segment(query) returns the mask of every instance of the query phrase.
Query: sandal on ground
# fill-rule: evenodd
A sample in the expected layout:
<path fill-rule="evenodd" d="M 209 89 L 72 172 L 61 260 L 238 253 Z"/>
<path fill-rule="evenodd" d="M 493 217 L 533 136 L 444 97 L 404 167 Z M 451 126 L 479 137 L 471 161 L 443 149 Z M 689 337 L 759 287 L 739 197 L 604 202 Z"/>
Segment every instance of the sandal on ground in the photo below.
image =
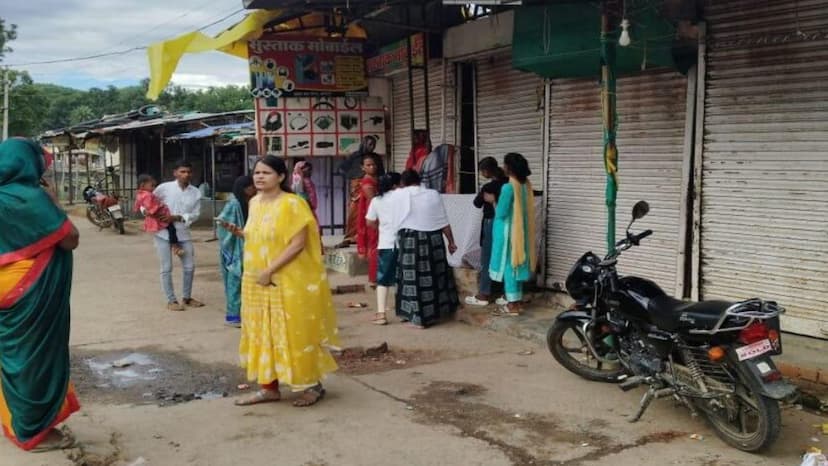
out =
<path fill-rule="evenodd" d="M 425 326 L 412 323 L 413 322 L 406 321 L 404 324 L 405 327 L 418 330 L 423 330 L 426 328 Z"/>
<path fill-rule="evenodd" d="M 269 390 L 261 389 L 249 396 L 234 402 L 235 406 L 248 406 L 262 403 L 277 402 L 281 400 L 281 396 L 279 392 L 275 390 Z"/>
<path fill-rule="evenodd" d="M 180 304 L 176 301 L 177 302 L 172 302 L 168 303 L 167 308 L 168 311 L 174 311 L 176 312 L 185 311 L 185 307 Z"/>
<path fill-rule="evenodd" d="M 465 299 L 465 303 L 469 305 L 476 306 L 487 306 L 492 303 L 487 300 L 480 299 L 478 296 L 467 296 Z"/>
<path fill-rule="evenodd" d="M 76 439 L 70 434 L 55 428 L 53 428 L 47 435 L 45 439 L 33 449 L 31 451 L 34 453 L 40 453 L 74 448 L 76 445 Z"/>
<path fill-rule="evenodd" d="M 183 304 L 188 307 L 198 308 L 203 306 L 204 308 L 205 304 L 195 299 L 191 298 L 185 298 L 187 299 L 183 299 Z"/>
<path fill-rule="evenodd" d="M 510 308 L 508 304 L 507 305 L 503 305 L 492 311 L 492 316 L 512 317 L 521 315 L 519 309 Z"/>
<path fill-rule="evenodd" d="M 388 321 L 384 312 L 378 312 L 376 313 L 375 314 L 375 318 L 371 322 L 375 325 L 387 325 Z"/>
<path fill-rule="evenodd" d="M 315 386 L 305 389 L 297 399 L 293 403 L 293 407 L 308 407 L 314 405 L 324 398 L 326 391 L 320 383 Z"/>

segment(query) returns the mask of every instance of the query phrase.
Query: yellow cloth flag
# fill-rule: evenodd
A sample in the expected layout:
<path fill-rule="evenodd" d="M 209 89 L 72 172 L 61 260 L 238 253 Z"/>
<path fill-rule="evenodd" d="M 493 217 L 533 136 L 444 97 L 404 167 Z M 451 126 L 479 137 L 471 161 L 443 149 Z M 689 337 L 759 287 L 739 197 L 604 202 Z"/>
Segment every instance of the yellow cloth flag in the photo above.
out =
<path fill-rule="evenodd" d="M 175 38 L 150 45 L 147 50 L 150 68 L 150 82 L 147 97 L 152 100 L 156 100 L 169 82 L 182 56 L 186 53 L 196 53 L 217 50 L 245 59 L 248 55 L 247 46 L 248 41 L 260 37 L 266 24 L 282 15 L 282 10 L 256 10 L 248 15 L 240 22 L 215 37 L 210 37 L 198 31 L 183 34 Z"/>

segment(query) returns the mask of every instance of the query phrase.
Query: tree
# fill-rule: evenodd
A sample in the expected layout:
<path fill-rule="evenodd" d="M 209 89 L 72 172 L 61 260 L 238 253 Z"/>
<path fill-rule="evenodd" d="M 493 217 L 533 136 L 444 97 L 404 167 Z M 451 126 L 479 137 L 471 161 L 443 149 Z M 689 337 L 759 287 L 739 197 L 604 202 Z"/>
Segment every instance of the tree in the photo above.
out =
<path fill-rule="evenodd" d="M 42 124 L 48 113 L 50 104 L 48 94 L 35 84 L 26 72 L 10 71 L 9 75 L 11 82 L 9 101 L 10 112 L 9 125 L 9 136 L 24 136 L 29 137 L 38 134 L 42 129 Z"/>
<path fill-rule="evenodd" d="M 17 26 L 14 24 L 6 25 L 5 21 L 0 17 L 0 62 L 7 52 L 11 52 L 13 50 L 7 44 L 17 38 Z"/>
<path fill-rule="evenodd" d="M 81 105 L 76 107 L 70 112 L 69 116 L 70 124 L 75 125 L 85 122 L 91 121 L 96 119 L 96 112 L 92 110 L 91 106 L 85 105 Z"/>

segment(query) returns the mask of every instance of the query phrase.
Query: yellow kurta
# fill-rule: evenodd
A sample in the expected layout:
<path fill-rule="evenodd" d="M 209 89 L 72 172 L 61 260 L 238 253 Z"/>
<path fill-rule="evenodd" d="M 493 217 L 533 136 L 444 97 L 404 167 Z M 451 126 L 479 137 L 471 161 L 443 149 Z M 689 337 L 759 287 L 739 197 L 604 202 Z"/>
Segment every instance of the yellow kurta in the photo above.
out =
<path fill-rule="evenodd" d="M 264 202 L 257 196 L 250 200 L 249 217 L 245 227 L 244 260 L 242 286 L 242 334 L 240 344 L 240 363 L 247 371 L 247 380 L 269 383 L 277 380 L 298 391 L 317 384 L 326 374 L 337 370 L 337 365 L 327 348 L 339 346 L 335 311 L 319 245 L 320 239 L 316 222 L 306 201 L 293 194 L 284 193 L 277 200 Z M 290 241 L 303 227 L 307 235 L 305 248 L 297 257 L 274 274 L 272 280 L 277 286 L 264 287 L 256 284 L 260 273 L 285 250 Z"/>

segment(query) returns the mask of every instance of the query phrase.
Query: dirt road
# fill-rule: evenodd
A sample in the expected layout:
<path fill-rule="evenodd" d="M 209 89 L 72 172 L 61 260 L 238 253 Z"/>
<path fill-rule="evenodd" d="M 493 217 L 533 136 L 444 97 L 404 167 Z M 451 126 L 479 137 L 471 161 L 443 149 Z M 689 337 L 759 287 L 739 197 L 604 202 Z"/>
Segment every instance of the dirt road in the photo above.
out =
<path fill-rule="evenodd" d="M 150 238 L 133 229 L 124 237 L 94 230 L 77 218 L 83 239 L 75 258 L 72 335 L 73 372 L 84 408 L 67 423 L 83 447 L 71 451 L 29 455 L 0 440 L 0 465 L 203 465 L 274 464 L 294 466 L 347 465 L 632 465 L 743 466 L 799 464 L 798 455 L 807 445 L 828 446 L 828 437 L 817 436 L 813 425 L 826 420 L 790 407 L 783 412 L 783 435 L 771 452 L 761 456 L 745 455 L 722 444 L 705 425 L 669 401 L 657 401 L 639 424 L 628 424 L 625 418 L 635 410 L 641 392 L 623 393 L 611 386 L 585 382 L 560 368 L 542 347 L 454 322 L 424 331 L 409 330 L 396 323 L 387 327 L 370 326 L 371 311 L 346 308 L 347 301 L 372 302 L 369 295 L 343 295 L 336 298 L 344 345 L 369 347 L 387 341 L 391 352 L 363 361 L 354 356 L 326 384 L 329 396 L 314 408 L 298 409 L 285 402 L 244 408 L 234 407 L 232 398 L 240 394 L 238 384 L 245 382 L 236 364 L 239 330 L 223 326 L 223 294 L 217 266 L 216 243 L 198 242 L 195 297 L 209 303 L 206 308 L 179 313 L 165 312 L 157 272 L 158 266 Z M 338 275 L 331 280 L 338 284 L 355 282 Z M 210 238 L 209 232 L 199 232 L 198 239 Z"/>

